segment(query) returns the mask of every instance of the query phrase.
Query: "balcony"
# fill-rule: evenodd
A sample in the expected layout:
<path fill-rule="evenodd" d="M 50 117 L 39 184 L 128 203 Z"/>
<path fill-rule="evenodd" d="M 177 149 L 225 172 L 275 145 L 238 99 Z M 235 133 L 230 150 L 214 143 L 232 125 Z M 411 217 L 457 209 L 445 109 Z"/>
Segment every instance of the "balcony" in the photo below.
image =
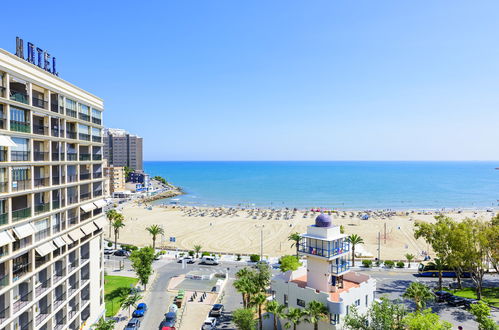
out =
<path fill-rule="evenodd" d="M 94 197 L 98 197 L 102 196 L 102 190 L 94 190 L 94 194 L 93 195 Z"/>
<path fill-rule="evenodd" d="M 44 320 L 51 314 L 50 309 L 51 305 L 47 305 L 49 306 L 38 307 L 40 312 L 36 317 L 35 321 L 38 326 L 43 320 Z"/>
<path fill-rule="evenodd" d="M 90 116 L 88 114 L 80 113 L 79 114 L 79 119 L 86 121 L 90 121 Z"/>
<path fill-rule="evenodd" d="M 51 279 L 50 278 L 42 282 L 36 287 L 35 292 L 36 296 L 38 296 L 42 294 L 44 292 L 50 288 L 50 283 Z"/>
<path fill-rule="evenodd" d="M 68 316 L 70 320 L 71 319 L 79 312 L 79 305 L 77 304 L 73 306 L 70 305 L 69 308 L 70 308 L 68 312 Z"/>
<path fill-rule="evenodd" d="M 0 193 L 3 193 L 8 191 L 8 186 L 9 186 L 8 182 L 0 182 Z"/>
<path fill-rule="evenodd" d="M 49 152 L 39 151 L 34 151 L 33 153 L 34 157 L 34 161 L 48 161 L 49 159 Z"/>
<path fill-rule="evenodd" d="M 56 308 L 62 304 L 66 299 L 66 296 L 64 292 L 63 293 L 57 296 L 54 302 L 54 308 Z"/>
<path fill-rule="evenodd" d="M 11 161 L 29 161 L 29 154 L 31 154 L 27 151 L 11 151 Z"/>
<path fill-rule="evenodd" d="M 76 161 L 77 159 L 77 153 L 68 152 L 66 156 L 67 161 Z"/>
<path fill-rule="evenodd" d="M 63 319 L 57 319 L 54 326 L 54 330 L 60 330 L 66 327 L 66 317 L 61 318 Z M 57 306 L 60 305 L 59 303 Z M 54 305 L 56 305 L 55 303 Z"/>
<path fill-rule="evenodd" d="M 70 263 L 68 267 L 69 272 L 70 272 L 76 268 L 77 268 L 79 264 L 79 260 L 77 259 L 73 259 L 75 260 L 70 261 Z"/>
<path fill-rule="evenodd" d="M 92 141 L 95 142 L 100 142 L 98 143 L 102 142 L 102 138 L 99 136 L 92 136 Z"/>
<path fill-rule="evenodd" d="M 333 244 L 337 242 L 330 242 L 324 241 L 324 246 L 326 243 L 330 243 L 330 246 L 325 248 L 319 246 L 319 244 L 312 244 L 305 242 L 302 238 L 302 242 L 299 244 L 298 251 L 301 253 L 320 256 L 322 257 L 329 258 L 348 252 L 349 252 L 349 244 L 347 243 Z"/>
<path fill-rule="evenodd" d="M 68 220 L 68 224 L 71 226 L 72 225 L 76 225 L 78 222 L 78 216 L 72 216 L 74 217 L 70 217 Z"/>
<path fill-rule="evenodd" d="M 47 109 L 48 105 L 48 102 L 42 99 L 38 98 L 34 96 L 32 98 L 32 105 L 36 107 L 42 108 L 43 109 Z"/>
<path fill-rule="evenodd" d="M 73 110 L 67 109 L 66 107 L 66 115 L 71 116 L 69 117 L 77 118 L 77 112 Z"/>
<path fill-rule="evenodd" d="M 47 126 L 37 124 L 33 124 L 33 134 L 46 135 L 48 135 L 49 129 L 49 127 Z"/>
<path fill-rule="evenodd" d="M 79 203 L 78 202 L 78 196 L 76 195 L 72 196 L 68 196 L 68 200 L 69 204 Z"/>
<path fill-rule="evenodd" d="M 92 157 L 94 161 L 98 160 L 102 160 L 102 155 L 100 154 L 93 154 Z"/>
<path fill-rule="evenodd" d="M 90 199 L 91 197 L 91 196 L 90 192 L 86 192 L 88 193 L 81 193 L 80 196 L 80 201 L 84 201 Z"/>
<path fill-rule="evenodd" d="M 16 101 L 21 103 L 28 104 L 28 95 L 25 93 L 19 92 L 11 89 L 10 92 L 10 100 Z"/>
<path fill-rule="evenodd" d="M 77 139 L 77 133 L 72 131 L 68 131 L 66 132 L 67 138 L 73 139 Z"/>
<path fill-rule="evenodd" d="M 6 306 L 3 310 L 0 310 L 0 324 L 1 324 L 9 318 L 10 308 L 10 306 Z"/>
<path fill-rule="evenodd" d="M 59 107 L 58 103 L 51 103 L 51 111 L 54 112 L 59 113 Z"/>
<path fill-rule="evenodd" d="M 32 291 L 27 291 L 29 292 L 25 293 L 18 298 L 13 304 L 13 312 L 16 313 L 29 303 L 31 299 L 31 295 Z"/>
<path fill-rule="evenodd" d="M 64 133 L 64 130 L 61 129 L 57 127 L 53 127 L 52 126 L 51 131 L 52 136 L 57 137 L 63 137 Z"/>
<path fill-rule="evenodd" d="M 78 180 L 78 176 L 73 174 L 74 175 L 68 175 L 67 178 L 68 183 L 76 182 Z"/>
<path fill-rule="evenodd" d="M 80 178 L 81 182 L 83 180 L 89 180 L 91 178 L 91 174 L 89 173 L 80 173 Z"/>
<path fill-rule="evenodd" d="M 31 217 L 31 208 L 29 207 L 27 208 L 25 208 L 17 210 L 13 210 L 12 213 L 12 221 L 15 222 Z"/>
<path fill-rule="evenodd" d="M 98 118 L 92 117 L 92 123 L 100 125 L 102 124 L 102 120 Z"/>
<path fill-rule="evenodd" d="M 79 158 L 80 161 L 90 161 L 91 159 L 91 154 L 89 153 L 80 153 Z"/>
<path fill-rule="evenodd" d="M 8 213 L 2 213 L 4 214 L 0 214 L 0 225 L 2 225 L 7 224 L 8 220 Z"/>
<path fill-rule="evenodd" d="M 6 149 L 2 150 L 0 150 L 0 162 L 6 162 L 7 160 L 7 156 L 8 154 Z"/>
<path fill-rule="evenodd" d="M 52 161 L 57 161 L 61 160 L 61 158 L 62 154 L 55 152 L 57 153 L 52 153 Z"/>
<path fill-rule="evenodd" d="M 55 274 L 53 276 L 54 280 L 54 284 L 61 280 L 65 275 L 65 268 L 55 269 Z"/>
<path fill-rule="evenodd" d="M 31 180 L 19 180 L 15 181 L 14 179 L 12 186 L 12 191 L 15 192 L 22 191 L 26 190 L 31 189 Z"/>
<path fill-rule="evenodd" d="M 35 178 L 34 181 L 34 186 L 35 188 L 44 187 L 48 187 L 49 185 L 49 178 Z"/>
<path fill-rule="evenodd" d="M 76 282 L 72 284 L 71 283 L 68 289 L 68 296 L 70 296 L 78 290 L 79 286 L 79 282 Z"/>
<path fill-rule="evenodd" d="M 349 270 L 350 269 L 349 264 L 350 263 L 346 260 L 343 260 L 343 258 L 341 258 L 342 260 L 337 259 L 338 261 L 338 263 L 337 264 L 333 263 L 331 267 L 331 273 L 337 275 L 345 272 Z"/>
<path fill-rule="evenodd" d="M 36 205 L 35 206 L 35 215 L 36 215 L 47 212 L 50 210 L 50 204 L 48 203 L 44 203 Z"/>
<path fill-rule="evenodd" d="M 55 210 L 60 208 L 61 206 L 61 202 L 59 200 L 56 200 L 52 201 L 52 209 Z"/>
<path fill-rule="evenodd" d="M 83 133 L 79 133 L 79 139 L 82 140 L 86 141 L 90 141 L 90 135 L 88 134 Z"/>
<path fill-rule="evenodd" d="M 52 176 L 52 185 L 58 185 L 62 183 L 60 182 L 62 182 L 60 177 L 58 176 Z"/>
<path fill-rule="evenodd" d="M 102 172 L 94 172 L 93 174 L 93 178 L 95 179 L 102 178 Z"/>
<path fill-rule="evenodd" d="M 2 287 L 2 288 L 8 285 L 9 283 L 9 278 L 8 274 L 1 274 L 0 277 L 0 287 Z"/>
<path fill-rule="evenodd" d="M 28 122 L 12 120 L 10 120 L 10 130 L 13 131 L 28 133 L 32 132 L 31 131 L 30 123 Z"/>

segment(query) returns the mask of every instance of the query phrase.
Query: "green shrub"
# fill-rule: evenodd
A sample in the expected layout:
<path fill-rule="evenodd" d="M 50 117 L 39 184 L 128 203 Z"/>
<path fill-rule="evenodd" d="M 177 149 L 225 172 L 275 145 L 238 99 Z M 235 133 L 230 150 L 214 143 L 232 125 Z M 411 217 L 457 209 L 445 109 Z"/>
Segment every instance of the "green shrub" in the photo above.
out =
<path fill-rule="evenodd" d="M 241 255 L 239 254 L 236 255 L 236 260 L 239 261 L 241 260 Z"/>
<path fill-rule="evenodd" d="M 405 266 L 404 262 L 400 261 L 399 262 L 398 261 L 396 265 L 397 267 L 398 268 L 404 268 Z"/>
<path fill-rule="evenodd" d="M 376 260 L 375 263 L 375 264 L 378 268 L 381 264 L 383 262 L 380 260 Z"/>
<path fill-rule="evenodd" d="M 260 261 L 260 256 L 256 254 L 252 254 L 251 256 L 250 254 L 250 261 L 252 262 L 256 262 Z"/>
<path fill-rule="evenodd" d="M 210 253 L 208 252 L 202 252 L 201 256 L 210 256 Z"/>
<path fill-rule="evenodd" d="M 113 245 L 113 243 L 112 242 L 108 242 L 107 245 L 108 247 L 112 247 Z"/>
<path fill-rule="evenodd" d="M 161 250 L 160 253 L 161 255 L 165 255 L 166 253 L 166 251 L 165 250 Z"/>
<path fill-rule="evenodd" d="M 367 268 L 373 267 L 372 266 L 372 260 L 362 260 L 362 265 Z"/>
<path fill-rule="evenodd" d="M 384 263 L 385 267 L 389 268 L 393 268 L 395 264 L 394 261 L 390 260 L 386 260 Z"/>
<path fill-rule="evenodd" d="M 189 256 L 194 256 L 195 252 L 194 251 L 190 251 L 188 252 Z"/>
<path fill-rule="evenodd" d="M 129 246 L 131 251 L 135 251 L 139 249 L 138 247 L 134 245 L 131 245 Z"/>
<path fill-rule="evenodd" d="M 180 255 L 178 256 L 183 257 L 184 256 L 184 252 L 182 252 L 178 254 Z"/>

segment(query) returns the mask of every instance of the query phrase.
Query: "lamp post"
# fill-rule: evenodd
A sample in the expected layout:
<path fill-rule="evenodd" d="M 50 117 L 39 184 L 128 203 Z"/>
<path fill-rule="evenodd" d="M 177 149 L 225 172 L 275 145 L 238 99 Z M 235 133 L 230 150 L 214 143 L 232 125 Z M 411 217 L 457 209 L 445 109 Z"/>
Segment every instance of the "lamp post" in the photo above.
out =
<path fill-rule="evenodd" d="M 263 231 L 264 225 L 254 225 L 258 228 L 260 228 L 261 233 L 260 237 L 261 241 L 260 248 L 260 260 L 263 260 Z"/>

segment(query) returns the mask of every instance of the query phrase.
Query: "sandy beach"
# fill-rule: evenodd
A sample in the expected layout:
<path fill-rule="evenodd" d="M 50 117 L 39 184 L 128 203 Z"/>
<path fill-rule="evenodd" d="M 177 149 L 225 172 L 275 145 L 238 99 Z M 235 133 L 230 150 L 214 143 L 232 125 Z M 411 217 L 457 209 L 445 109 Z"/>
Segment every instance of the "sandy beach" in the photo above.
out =
<path fill-rule="evenodd" d="M 120 232 L 118 241 L 141 246 L 151 245 L 151 237 L 145 228 L 153 224 L 162 225 L 165 232 L 164 237 L 158 237 L 157 246 L 176 247 L 180 249 L 191 249 L 198 244 L 206 251 L 229 253 L 260 253 L 260 237 L 263 229 L 263 254 L 271 257 L 295 253 L 287 238 L 292 232 L 306 233 L 306 226 L 313 224 L 318 212 L 294 211 L 279 211 L 261 210 L 257 211 L 165 206 L 148 207 L 134 203 L 127 203 L 118 209 L 125 215 L 125 226 Z M 414 221 L 418 220 L 432 222 L 437 212 L 382 212 L 371 212 L 368 220 L 361 219 L 365 212 L 340 212 L 331 214 L 334 224 L 343 225 L 346 234 L 359 234 L 365 242 L 361 248 L 373 256 L 377 257 L 378 233 L 381 233 L 381 259 L 404 259 L 405 253 L 412 253 L 418 258 L 422 257 L 422 251 L 428 251 L 430 247 L 422 240 L 416 240 L 413 236 Z M 451 211 L 443 213 L 459 221 L 467 217 L 481 217 L 489 220 L 494 213 L 483 211 Z M 168 242 L 171 235 L 177 239 L 175 243 Z"/>

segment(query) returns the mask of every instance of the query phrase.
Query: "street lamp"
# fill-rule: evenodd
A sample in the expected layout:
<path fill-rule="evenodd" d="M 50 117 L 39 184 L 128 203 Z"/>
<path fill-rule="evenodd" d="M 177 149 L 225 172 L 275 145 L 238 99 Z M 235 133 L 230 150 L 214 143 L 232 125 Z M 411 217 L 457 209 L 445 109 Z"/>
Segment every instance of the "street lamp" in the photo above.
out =
<path fill-rule="evenodd" d="M 255 225 L 255 227 L 260 228 L 261 233 L 260 237 L 261 236 L 260 256 L 260 260 L 263 260 L 263 231 L 264 225 Z"/>

